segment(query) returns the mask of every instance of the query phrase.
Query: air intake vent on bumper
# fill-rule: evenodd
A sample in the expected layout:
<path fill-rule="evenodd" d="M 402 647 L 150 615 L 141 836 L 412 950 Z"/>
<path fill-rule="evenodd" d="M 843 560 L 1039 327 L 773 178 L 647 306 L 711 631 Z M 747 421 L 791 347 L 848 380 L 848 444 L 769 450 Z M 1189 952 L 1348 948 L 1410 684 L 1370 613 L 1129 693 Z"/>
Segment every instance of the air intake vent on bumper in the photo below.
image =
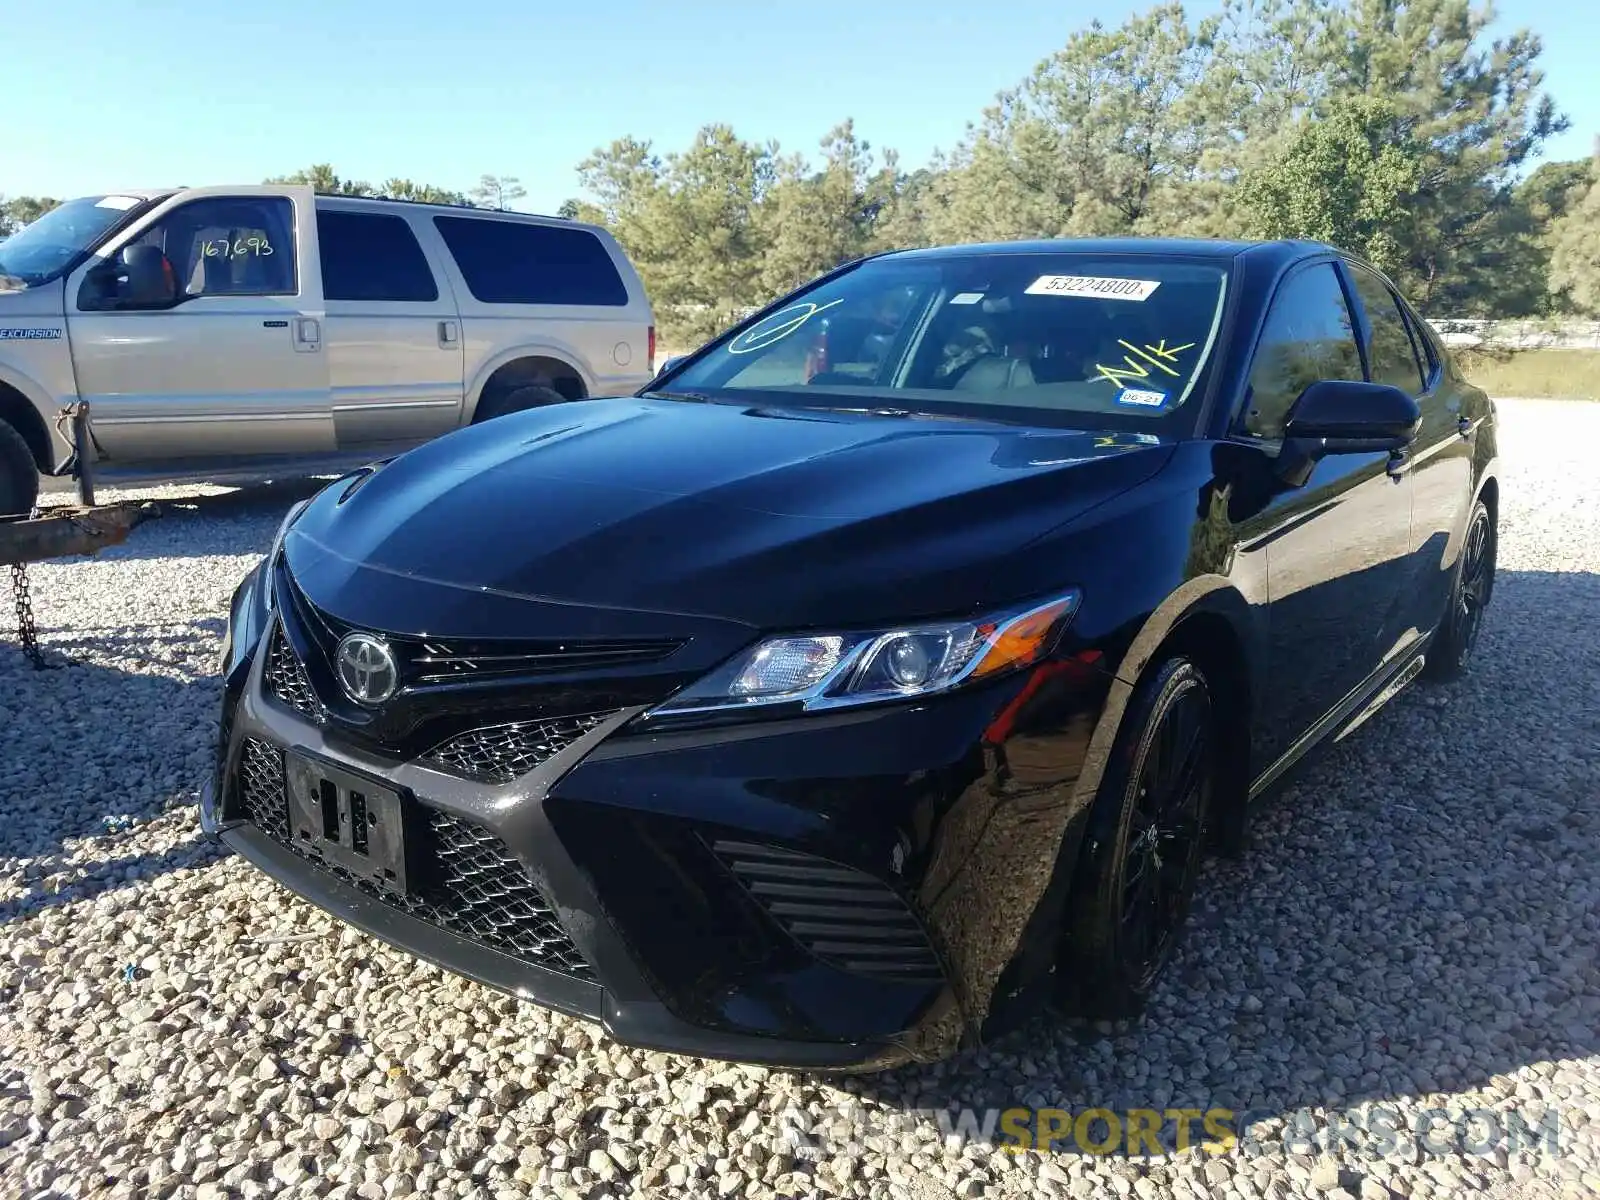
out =
<path fill-rule="evenodd" d="M 858 974 L 907 982 L 932 982 L 942 979 L 940 966 L 920 922 L 891 888 L 863 872 L 812 856 L 780 848 L 732 840 L 716 840 L 711 848 L 753 897 L 796 941 L 825 963 Z"/>
<path fill-rule="evenodd" d="M 320 724 L 325 720 L 326 712 L 312 687 L 307 672 L 279 628 L 275 628 L 271 636 L 263 672 L 264 689 L 269 695 L 302 716 Z"/>
<path fill-rule="evenodd" d="M 468 778 L 496 784 L 505 783 L 534 769 L 614 715 L 617 709 L 603 712 L 529 720 L 479 728 L 453 737 L 425 754 L 422 761 L 428 765 Z"/>

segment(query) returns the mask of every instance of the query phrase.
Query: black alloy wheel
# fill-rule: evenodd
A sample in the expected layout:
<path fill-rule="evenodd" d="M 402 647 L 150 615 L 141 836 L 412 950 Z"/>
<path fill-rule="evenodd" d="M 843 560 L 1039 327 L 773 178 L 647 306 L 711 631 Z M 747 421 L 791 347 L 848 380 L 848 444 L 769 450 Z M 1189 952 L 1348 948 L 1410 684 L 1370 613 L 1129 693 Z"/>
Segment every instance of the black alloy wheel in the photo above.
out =
<path fill-rule="evenodd" d="M 1173 657 L 1162 663 L 1135 689 L 1091 815 L 1068 914 L 1062 976 L 1071 1007 L 1082 1015 L 1112 1019 L 1137 1015 L 1171 957 L 1188 914 L 1203 858 L 1207 817 L 1216 774 L 1217 734 L 1211 691 L 1200 668 L 1185 658 Z"/>
<path fill-rule="evenodd" d="M 1453 680 L 1465 673 L 1478 640 L 1485 611 L 1492 592 L 1496 553 L 1496 532 L 1487 507 L 1478 500 L 1471 515 L 1446 610 L 1425 664 L 1425 671 L 1432 679 Z"/>

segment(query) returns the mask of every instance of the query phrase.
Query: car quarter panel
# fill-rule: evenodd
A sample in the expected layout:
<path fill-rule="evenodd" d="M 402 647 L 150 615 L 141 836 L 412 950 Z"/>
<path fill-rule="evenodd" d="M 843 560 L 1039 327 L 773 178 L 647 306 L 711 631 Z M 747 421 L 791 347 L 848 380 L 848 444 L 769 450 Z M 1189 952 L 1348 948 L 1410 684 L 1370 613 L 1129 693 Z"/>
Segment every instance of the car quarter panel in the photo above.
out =
<path fill-rule="evenodd" d="M 436 251 L 455 296 L 460 317 L 465 377 L 465 418 L 470 421 L 487 383 L 497 369 L 520 358 L 550 357 L 568 365 L 583 382 L 585 396 L 625 396 L 639 389 L 651 379 L 649 332 L 654 316 L 637 273 L 606 233 L 588 227 L 541 221 L 516 214 L 479 217 L 433 210 L 425 223 L 433 228 L 425 244 Z M 458 237 L 465 223 L 547 229 L 596 237 L 627 296 L 624 303 L 513 303 L 479 287 L 476 291 L 440 221 L 451 222 Z M 530 267 L 529 279 L 537 281 L 538 269 Z"/>

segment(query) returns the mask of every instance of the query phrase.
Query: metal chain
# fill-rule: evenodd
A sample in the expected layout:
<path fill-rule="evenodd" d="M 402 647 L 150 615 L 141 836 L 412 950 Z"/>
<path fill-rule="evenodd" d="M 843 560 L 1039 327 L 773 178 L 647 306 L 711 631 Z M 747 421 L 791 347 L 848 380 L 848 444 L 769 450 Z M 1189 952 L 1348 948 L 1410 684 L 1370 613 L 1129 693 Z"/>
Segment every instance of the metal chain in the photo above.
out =
<path fill-rule="evenodd" d="M 38 643 L 36 626 L 33 613 L 26 564 L 18 563 L 12 565 L 12 582 L 19 635 L 23 651 L 36 669 L 45 669 L 48 665 Z"/>

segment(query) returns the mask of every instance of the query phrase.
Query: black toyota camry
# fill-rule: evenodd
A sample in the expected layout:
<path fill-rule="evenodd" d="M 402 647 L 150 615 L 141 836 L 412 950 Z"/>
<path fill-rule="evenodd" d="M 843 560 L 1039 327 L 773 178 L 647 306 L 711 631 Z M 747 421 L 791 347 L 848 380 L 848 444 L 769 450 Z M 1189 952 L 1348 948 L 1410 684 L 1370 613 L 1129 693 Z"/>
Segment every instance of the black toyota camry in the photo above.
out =
<path fill-rule="evenodd" d="M 622 1042 L 701 1055 L 820 1068 L 868 1068 L 941 1056 L 1013 1028 L 1051 997 L 1082 1014 L 1135 1013 L 1174 954 L 1204 852 L 1239 848 L 1247 807 L 1317 745 L 1342 738 L 1420 674 L 1449 678 L 1466 664 L 1493 584 L 1498 493 L 1493 405 L 1458 374 L 1439 339 L 1378 272 L 1321 244 L 1108 240 L 971 246 L 889 254 L 851 264 L 784 298 L 661 373 L 642 394 L 561 404 L 490 420 L 340 479 L 293 512 L 231 606 L 219 761 L 201 806 L 205 827 L 293 891 L 390 943 L 518 996 L 596 1021 Z"/>

